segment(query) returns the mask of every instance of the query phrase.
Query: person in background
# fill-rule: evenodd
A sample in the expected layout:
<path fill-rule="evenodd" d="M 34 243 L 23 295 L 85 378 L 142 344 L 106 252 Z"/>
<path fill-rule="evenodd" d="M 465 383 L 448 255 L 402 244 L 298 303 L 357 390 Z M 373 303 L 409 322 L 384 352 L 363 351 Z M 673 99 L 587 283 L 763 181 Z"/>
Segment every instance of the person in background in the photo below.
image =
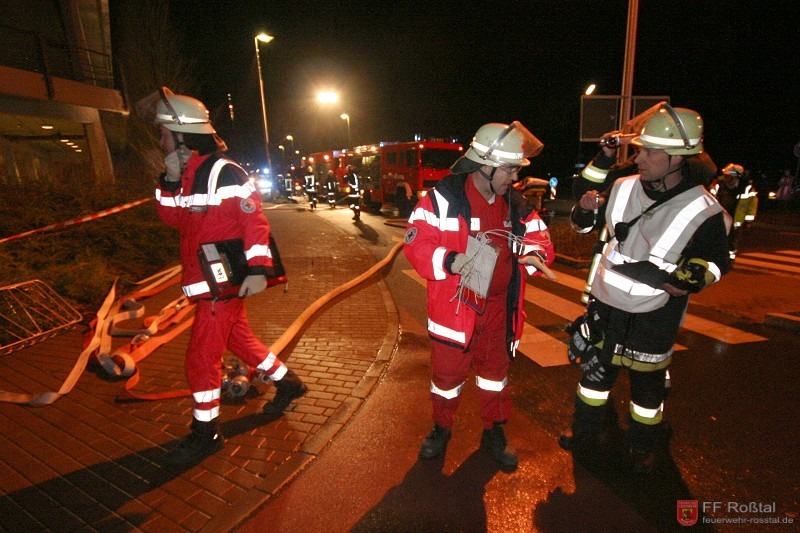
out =
<path fill-rule="evenodd" d="M 359 177 L 356 172 L 355 166 L 351 165 L 347 165 L 346 170 L 345 180 L 349 189 L 347 196 L 348 207 L 353 211 L 353 220 L 358 221 L 360 220 L 362 197 L 361 195 L 362 181 Z"/>
<path fill-rule="evenodd" d="M 203 103 L 188 96 L 178 95 L 163 87 L 144 104 L 153 108 L 153 122 L 159 127 L 161 147 L 165 155 L 166 172 L 160 177 L 155 193 L 158 213 L 164 222 L 179 229 L 183 292 L 197 307 L 186 354 L 185 369 L 194 404 L 189 436 L 163 457 L 166 464 L 191 464 L 223 448 L 224 439 L 218 428 L 222 377 L 222 357 L 228 348 L 258 372 L 275 383 L 278 392 L 262 409 L 267 414 L 281 414 L 291 401 L 304 395 L 307 389 L 300 378 L 276 357 L 251 331 L 243 298 L 260 293 L 267 287 L 268 268 L 274 266 L 270 245 L 270 226 L 262 211 L 260 196 L 242 168 L 223 154 L 227 149 L 210 122 L 208 111 Z M 248 270 L 238 292 L 220 299 L 212 295 L 212 281 L 203 271 L 198 254 L 203 244 L 220 242 L 241 239 Z"/>
<path fill-rule="evenodd" d="M 795 178 L 789 169 L 785 169 L 779 180 L 776 197 L 782 209 L 786 207 L 793 193 Z"/>
<path fill-rule="evenodd" d="M 628 438 L 632 470 L 645 475 L 654 467 L 656 446 L 662 425 L 666 371 L 670 364 L 678 331 L 688 306 L 689 296 L 718 281 L 729 269 L 726 221 L 723 208 L 705 189 L 717 168 L 703 149 L 703 119 L 690 109 L 674 108 L 663 101 L 632 142 L 637 151 L 634 161 L 638 168 L 638 174 L 617 179 L 605 194 L 586 191 L 570 214 L 573 226 L 583 233 L 605 225 L 611 236 L 602 251 L 585 314 L 569 327 L 569 359 L 584 371 L 578 385 L 571 427 L 559 437 L 561 448 L 574 452 L 584 445 L 595 447 L 602 445 L 610 420 L 609 396 L 622 368 L 628 369 L 631 386 L 630 413 L 628 419 Z"/>
<path fill-rule="evenodd" d="M 409 219 L 405 236 L 404 254 L 419 275 L 427 280 L 428 314 L 428 332 L 431 339 L 432 378 L 430 385 L 434 425 L 418 452 L 421 460 L 443 456 L 450 438 L 454 418 L 470 368 L 474 367 L 483 428 L 481 444 L 502 467 L 512 469 L 518 465 L 518 455 L 506 439 L 504 428 L 512 409 L 508 380 L 509 363 L 523 334 L 525 275 L 540 275 L 556 257 L 546 226 L 533 209 L 511 185 L 517 180 L 520 168 L 530 164 L 528 157 L 539 155 L 543 144 L 521 124 L 515 121 L 510 124 L 490 123 L 477 130 L 468 151 L 451 166 L 451 172 L 417 203 Z M 482 298 L 464 297 L 464 281 L 474 276 L 487 280 L 488 288 Z M 496 259 L 493 268 L 470 249 L 470 239 Z"/>
<path fill-rule="evenodd" d="M 710 187 L 710 192 L 733 218 L 732 226 L 728 235 L 728 242 L 729 256 L 732 266 L 736 257 L 738 237 L 741 229 L 754 221 L 758 206 L 758 195 L 747 173 L 741 165 L 731 163 L 723 168 L 719 176 Z"/>

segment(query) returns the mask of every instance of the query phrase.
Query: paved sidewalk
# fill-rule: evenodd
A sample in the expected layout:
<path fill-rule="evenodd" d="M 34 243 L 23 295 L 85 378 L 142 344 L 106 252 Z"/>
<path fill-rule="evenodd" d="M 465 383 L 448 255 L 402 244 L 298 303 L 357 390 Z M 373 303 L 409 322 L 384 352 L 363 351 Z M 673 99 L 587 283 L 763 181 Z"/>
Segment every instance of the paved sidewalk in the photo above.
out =
<path fill-rule="evenodd" d="M 261 407 L 275 394 L 274 386 L 257 384 L 244 400 L 223 400 L 221 423 L 227 443 L 222 451 L 189 469 L 162 468 L 159 458 L 187 434 L 191 411 L 190 398 L 145 402 L 117 402 L 126 380 L 111 378 L 100 368 L 90 364 L 71 393 L 48 406 L 35 408 L 0 402 L 0 531 L 226 531 L 240 524 L 318 454 L 340 430 L 376 385 L 397 344 L 398 318 L 387 287 L 379 277 L 374 278 L 323 308 L 279 356 L 306 381 L 310 391 L 279 419 L 261 414 Z M 248 300 L 248 311 L 255 333 L 269 345 L 315 300 L 370 268 L 376 261 L 357 241 L 305 209 L 287 205 L 267 210 L 290 281 L 286 292 L 278 286 Z M 81 352 L 83 326 L 0 359 L 0 390 L 30 394 L 58 389 Z M 186 388 L 182 361 L 188 336 L 186 331 L 138 364 L 141 380 L 135 389 L 150 392 Z M 177 286 L 158 296 L 142 301 L 149 317 L 179 294 Z M 133 320 L 122 327 L 137 328 Z"/>

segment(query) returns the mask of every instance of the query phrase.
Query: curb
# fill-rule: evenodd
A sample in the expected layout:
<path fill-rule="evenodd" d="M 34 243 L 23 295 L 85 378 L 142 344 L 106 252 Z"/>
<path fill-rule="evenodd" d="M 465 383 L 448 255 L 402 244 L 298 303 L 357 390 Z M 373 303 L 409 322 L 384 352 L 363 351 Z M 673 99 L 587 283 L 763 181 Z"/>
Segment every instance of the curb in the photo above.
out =
<path fill-rule="evenodd" d="M 400 333 L 399 314 L 391 294 L 384 280 L 380 279 L 376 284 L 380 290 L 386 311 L 388 321 L 386 334 L 373 362 L 360 381 L 353 390 L 350 398 L 346 399 L 316 433 L 303 443 L 298 451 L 262 481 L 253 487 L 229 509 L 217 515 L 206 523 L 199 531 L 208 532 L 229 531 L 237 528 L 253 515 L 271 498 L 290 482 L 317 457 L 360 408 L 375 388 L 397 351 L 399 344 Z"/>

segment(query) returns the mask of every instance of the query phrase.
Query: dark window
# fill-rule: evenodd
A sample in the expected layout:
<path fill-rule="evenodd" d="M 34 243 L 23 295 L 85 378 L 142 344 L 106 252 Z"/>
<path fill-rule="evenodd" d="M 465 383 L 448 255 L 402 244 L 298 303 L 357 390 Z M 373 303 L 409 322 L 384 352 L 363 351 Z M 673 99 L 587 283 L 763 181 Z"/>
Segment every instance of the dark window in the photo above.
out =
<path fill-rule="evenodd" d="M 455 161 L 461 155 L 460 151 L 455 150 L 435 149 L 428 148 L 421 151 L 422 166 L 426 168 L 441 169 L 449 169 Z"/>
<path fill-rule="evenodd" d="M 406 166 L 414 168 L 418 167 L 417 158 L 417 152 L 416 148 L 406 150 L 405 155 L 406 160 L 405 161 Z"/>

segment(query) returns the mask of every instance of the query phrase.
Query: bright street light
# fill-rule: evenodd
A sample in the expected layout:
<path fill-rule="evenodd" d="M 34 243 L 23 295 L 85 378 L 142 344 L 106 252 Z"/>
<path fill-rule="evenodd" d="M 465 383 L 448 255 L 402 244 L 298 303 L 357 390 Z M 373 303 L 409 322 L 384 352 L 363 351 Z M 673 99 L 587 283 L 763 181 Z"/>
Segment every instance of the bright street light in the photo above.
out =
<path fill-rule="evenodd" d="M 350 116 L 346 113 L 342 113 L 340 116 L 341 119 L 345 120 L 347 124 L 348 146 L 348 147 L 352 147 L 350 129 Z"/>
<path fill-rule="evenodd" d="M 274 37 L 262 32 L 255 36 L 254 41 L 255 50 L 260 91 L 263 124 L 265 144 L 265 148 L 267 160 L 267 165 L 271 172 L 272 169 L 269 145 L 269 137 L 267 119 L 267 112 L 265 98 L 264 86 L 261 66 L 259 46 L 259 42 L 268 43 L 272 41 Z"/>
<path fill-rule="evenodd" d="M 595 90 L 596 88 L 596 84 L 592 83 L 586 89 L 584 94 L 588 96 L 592 94 Z"/>
<path fill-rule="evenodd" d="M 321 104 L 333 104 L 339 102 L 339 96 L 338 92 L 331 90 L 326 90 L 317 92 L 317 101 Z"/>

